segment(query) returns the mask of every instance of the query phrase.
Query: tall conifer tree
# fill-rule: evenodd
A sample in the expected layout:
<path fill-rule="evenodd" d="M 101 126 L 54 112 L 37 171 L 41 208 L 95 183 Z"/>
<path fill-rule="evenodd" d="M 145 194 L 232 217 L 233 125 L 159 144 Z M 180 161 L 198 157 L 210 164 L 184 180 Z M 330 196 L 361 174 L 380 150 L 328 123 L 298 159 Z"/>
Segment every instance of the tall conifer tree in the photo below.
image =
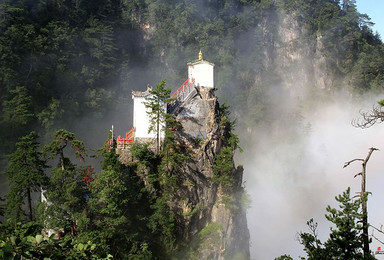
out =
<path fill-rule="evenodd" d="M 35 131 L 32 132 L 21 138 L 19 142 L 16 144 L 17 148 L 15 152 L 10 155 L 7 169 L 5 173 L 8 179 L 10 186 L 10 192 L 6 195 L 7 201 L 7 213 L 13 216 L 16 221 L 23 220 L 22 214 L 25 212 L 22 208 L 25 201 L 27 201 L 27 211 L 29 220 L 33 220 L 32 193 L 39 191 L 41 186 L 47 184 L 47 177 L 44 172 L 44 168 L 46 168 L 45 162 L 41 158 L 41 154 L 38 150 L 39 144 L 36 140 L 39 138 Z"/>
<path fill-rule="evenodd" d="M 167 112 L 166 105 L 173 99 L 170 96 L 171 90 L 165 88 L 166 83 L 163 79 L 154 89 L 150 90 L 150 96 L 146 98 L 145 105 L 147 109 L 147 114 L 150 119 L 150 126 L 148 131 L 156 133 L 157 145 L 157 151 L 159 154 L 160 148 L 160 141 L 161 137 L 162 127 L 165 127 L 166 117 Z"/>

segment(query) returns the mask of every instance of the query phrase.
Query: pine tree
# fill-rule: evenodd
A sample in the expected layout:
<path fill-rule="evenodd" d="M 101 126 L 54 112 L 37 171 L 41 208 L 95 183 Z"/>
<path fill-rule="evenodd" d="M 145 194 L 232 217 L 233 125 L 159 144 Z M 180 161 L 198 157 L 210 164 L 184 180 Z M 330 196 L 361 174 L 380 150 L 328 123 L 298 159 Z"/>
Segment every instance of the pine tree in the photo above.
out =
<path fill-rule="evenodd" d="M 3 112 L 2 116 L 4 121 L 10 128 L 12 137 L 15 135 L 16 131 L 21 129 L 27 125 L 32 120 L 34 116 L 32 112 L 31 113 L 33 100 L 25 86 L 19 86 L 12 90 L 9 91 L 10 98 L 4 101 L 2 105 L 3 105 Z"/>
<path fill-rule="evenodd" d="M 25 201 L 27 201 L 28 215 L 30 221 L 33 220 L 32 193 L 39 191 L 41 187 L 47 183 L 47 177 L 44 172 L 44 168 L 47 167 L 45 163 L 41 158 L 41 153 L 37 150 L 40 144 L 35 140 L 39 139 L 37 133 L 33 131 L 27 135 L 20 138 L 16 145 L 17 147 L 16 151 L 10 155 L 7 169 L 5 173 L 8 179 L 10 186 L 10 192 L 6 195 L 7 201 L 7 213 L 14 217 L 15 221 L 23 220 L 22 214 L 25 212 L 22 208 Z"/>
<path fill-rule="evenodd" d="M 168 103 L 173 100 L 170 97 L 171 90 L 165 88 L 166 83 L 163 79 L 159 84 L 157 84 L 155 88 L 149 91 L 150 92 L 150 96 L 146 98 L 146 102 L 144 103 L 146 107 L 147 111 L 147 115 L 149 116 L 150 120 L 150 126 L 148 131 L 156 133 L 157 146 L 157 152 L 160 153 L 160 146 L 161 132 L 164 131 L 165 124 L 167 111 L 166 107 Z"/>
<path fill-rule="evenodd" d="M 350 187 L 343 194 L 339 195 L 335 198 L 339 205 L 340 209 L 331 208 L 329 205 L 327 208 L 327 213 L 326 218 L 337 226 L 335 228 L 331 228 L 330 238 L 326 241 L 325 245 L 332 255 L 338 259 L 363 259 L 363 252 L 362 225 L 360 222 L 363 216 L 359 211 L 361 204 L 361 199 L 354 199 L 350 197 Z"/>
<path fill-rule="evenodd" d="M 77 139 L 74 134 L 61 128 L 60 130 L 56 131 L 54 140 L 49 144 L 44 147 L 43 151 L 52 158 L 59 156 L 59 162 L 58 166 L 54 168 L 51 174 L 49 184 L 47 190 L 48 207 L 46 207 L 45 213 L 47 225 L 52 228 L 62 227 L 70 223 L 74 223 L 85 207 L 85 197 L 86 191 L 84 188 L 84 180 L 83 182 L 84 173 L 83 169 L 78 167 L 70 161 L 70 159 L 64 155 L 64 150 L 69 144 L 74 151 L 76 156 L 83 160 L 86 150 L 83 142 Z"/>
<path fill-rule="evenodd" d="M 59 155 L 60 166 L 62 171 L 64 171 L 66 166 L 66 162 L 68 161 L 64 155 L 64 149 L 70 144 L 72 149 L 75 151 L 75 156 L 83 160 L 86 153 L 85 147 L 82 141 L 78 140 L 72 132 L 62 129 L 56 131 L 54 140 L 49 144 L 44 147 L 43 150 L 46 154 L 49 154 L 50 158 L 54 158 L 55 156 Z"/>
<path fill-rule="evenodd" d="M 146 226 L 147 217 L 150 212 L 149 205 L 151 199 L 143 187 L 142 181 L 138 177 L 135 172 L 124 166 L 119 160 L 119 156 L 113 149 L 110 151 L 104 150 L 103 154 L 102 171 L 95 176 L 95 180 L 90 185 L 90 197 L 88 201 L 89 211 L 89 221 L 86 229 L 80 236 L 98 243 L 101 251 L 110 252 L 116 259 L 152 259 L 152 254 L 151 250 L 154 246 L 148 242 L 154 237 Z"/>
<path fill-rule="evenodd" d="M 336 201 L 340 203 L 338 210 L 329 206 L 328 205 L 326 218 L 335 225 L 335 228 L 331 228 L 330 238 L 324 244 L 317 238 L 317 224 L 312 219 L 307 222 L 310 232 L 303 232 L 299 234 L 300 243 L 304 246 L 304 251 L 306 252 L 308 260 L 337 259 L 343 259 L 347 260 L 352 259 L 374 259 L 372 254 L 365 255 L 363 249 L 364 245 L 363 228 L 362 222 L 363 214 L 359 212 L 360 210 L 362 199 L 361 198 L 357 199 L 351 198 L 350 193 L 350 187 L 345 192 L 335 197 Z"/>

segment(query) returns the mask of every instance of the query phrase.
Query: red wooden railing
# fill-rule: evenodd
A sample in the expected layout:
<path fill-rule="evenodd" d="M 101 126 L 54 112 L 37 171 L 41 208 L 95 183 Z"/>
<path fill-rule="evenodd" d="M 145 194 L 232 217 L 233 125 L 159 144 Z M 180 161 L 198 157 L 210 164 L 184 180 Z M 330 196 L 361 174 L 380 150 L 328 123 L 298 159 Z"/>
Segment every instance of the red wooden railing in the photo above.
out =
<path fill-rule="evenodd" d="M 175 100 L 169 103 L 168 106 L 168 111 L 169 113 L 173 113 L 188 96 L 194 89 L 194 80 L 193 78 L 191 79 L 188 78 L 171 96 L 171 98 L 174 98 Z"/>
<path fill-rule="evenodd" d="M 177 98 L 175 99 L 179 101 L 178 102 L 182 102 L 188 95 L 191 91 L 191 88 L 193 91 L 193 84 L 194 80 L 192 79 L 190 80 L 189 78 L 170 96 L 173 98 Z M 134 143 L 135 135 L 135 130 L 133 127 L 130 131 L 126 132 L 126 136 L 127 137 L 123 138 L 119 135 L 116 140 L 116 145 L 118 149 L 124 149 L 129 145 L 133 143 Z M 113 145 L 113 141 L 112 139 L 108 141 L 107 142 L 107 147 L 109 148 Z M 177 106 L 177 102 L 174 102 L 174 106 Z"/>
<path fill-rule="evenodd" d="M 133 143 L 135 134 L 134 136 L 135 131 L 133 127 L 130 131 L 126 132 L 126 138 L 121 138 L 120 134 L 119 136 L 118 136 L 116 141 L 117 143 L 117 148 L 123 148 L 123 149 L 128 145 Z"/>
<path fill-rule="evenodd" d="M 190 80 L 189 78 L 174 92 L 171 96 L 172 98 L 176 97 L 177 98 L 182 94 L 188 89 L 189 91 L 189 86 Z"/>

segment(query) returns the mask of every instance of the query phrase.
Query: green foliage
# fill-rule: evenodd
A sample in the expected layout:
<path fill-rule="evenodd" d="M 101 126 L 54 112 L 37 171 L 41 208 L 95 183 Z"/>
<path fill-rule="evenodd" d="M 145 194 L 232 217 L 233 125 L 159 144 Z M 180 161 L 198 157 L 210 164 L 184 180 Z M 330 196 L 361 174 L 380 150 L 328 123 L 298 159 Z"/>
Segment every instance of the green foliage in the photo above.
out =
<path fill-rule="evenodd" d="M 161 242 L 161 246 L 165 252 L 163 252 L 164 256 L 171 254 L 174 248 L 175 243 L 176 239 L 175 234 L 175 223 L 174 214 L 170 210 L 168 204 L 168 196 L 161 196 L 156 199 L 154 204 L 150 208 L 154 210 L 154 213 L 149 217 L 148 222 L 148 226 L 151 230 L 153 234 L 157 234 L 158 235 L 157 239 Z"/>
<path fill-rule="evenodd" d="M 122 171 L 115 171 L 115 169 L 121 170 L 121 166 L 115 166 L 120 163 L 111 158 L 106 158 L 107 162 L 111 163 L 110 165 L 104 164 L 105 169 L 100 173 L 96 175 L 94 180 L 89 184 L 86 203 L 83 207 L 88 213 L 81 218 L 81 222 L 77 220 L 78 237 L 79 241 L 92 241 L 98 244 L 97 251 L 100 254 L 105 255 L 109 252 L 116 256 L 117 254 L 116 249 L 111 246 L 111 241 L 122 243 L 121 236 L 126 227 L 129 222 L 126 215 L 122 214 L 123 207 L 127 207 L 127 200 L 124 196 L 128 188 L 124 186 L 128 182 L 126 177 Z M 116 154 L 114 152 L 110 154 Z"/>
<path fill-rule="evenodd" d="M 148 148 L 150 145 L 150 143 L 144 143 L 136 142 L 131 146 L 130 150 L 133 157 L 134 158 L 138 160 L 139 160 L 140 163 L 143 163 L 147 165 L 156 158 L 153 152 Z"/>
<path fill-rule="evenodd" d="M 132 226 L 136 217 L 140 217 L 134 215 L 134 210 L 127 211 L 127 209 L 133 209 L 140 200 L 135 201 L 136 196 L 140 196 L 140 194 L 135 194 L 131 187 L 130 178 L 126 172 L 113 170 L 113 167 L 102 171 L 91 184 L 91 194 L 88 203 L 90 210 L 94 215 L 89 221 L 89 226 L 85 227 L 87 232 L 82 235 L 87 239 L 91 238 L 93 241 L 97 241 L 100 245 L 99 251 L 104 252 L 110 251 L 114 257 L 121 258 L 125 252 L 130 250 L 131 243 L 136 239 L 137 227 Z"/>
<path fill-rule="evenodd" d="M 31 112 L 32 108 L 32 97 L 28 94 L 28 90 L 23 86 L 19 86 L 14 89 L 10 91 L 11 99 L 3 101 L 3 120 L 14 128 L 18 126 L 24 126 L 28 124 L 33 118 L 33 113 Z"/>
<path fill-rule="evenodd" d="M 222 227 L 218 223 L 212 222 L 205 227 L 199 232 L 199 236 L 202 237 L 214 235 L 221 230 Z"/>
<path fill-rule="evenodd" d="M 5 212 L 6 206 L 5 208 L 5 204 L 0 204 L 0 217 L 3 217 Z M 0 202 L 6 201 L 5 200 L 5 198 L 4 200 L 1 196 L 0 198 Z"/>
<path fill-rule="evenodd" d="M 382 88 L 382 86 L 378 86 L 377 82 L 382 80 L 383 59 L 376 56 L 384 50 L 380 46 L 382 44 L 379 38 L 373 34 L 371 29 L 372 23 L 367 15 L 358 13 L 356 6 L 355 1 L 344 1 L 340 6 L 339 1 L 310 1 L 297 0 L 284 3 L 283 7 L 293 13 L 302 24 L 308 28 L 306 38 L 311 39 L 321 36 L 324 47 L 323 51 L 327 61 L 328 71 L 332 72 L 335 78 L 340 77 L 345 78 L 349 84 L 353 87 L 355 92 L 362 93 L 367 90 L 372 89 Z"/>
<path fill-rule="evenodd" d="M 139 176 L 134 167 L 129 168 L 121 164 L 119 157 L 113 149 L 103 149 L 102 171 L 95 175 L 89 167 L 80 167 L 73 164 L 68 158 L 64 156 L 65 148 L 71 144 L 79 156 L 84 155 L 85 148 L 81 141 L 77 140 L 73 134 L 65 130 L 56 131 L 55 139 L 44 148 L 51 158 L 59 154 L 60 164 L 52 170 L 48 182 L 38 184 L 38 191 L 42 185 L 46 187 L 44 194 L 46 201 L 40 204 L 38 209 L 40 221 L 43 225 L 45 230 L 54 231 L 62 236 L 58 239 L 48 238 L 39 233 L 43 228 L 28 222 L 35 228 L 31 230 L 26 226 L 16 223 L 22 217 L 22 212 L 17 213 L 21 206 L 14 207 L 16 216 L 13 222 L 1 227 L 4 232 L 0 234 L 0 251 L 1 257 L 7 259 L 21 256 L 33 259 L 48 257 L 52 259 L 109 259 L 113 257 L 119 259 L 149 259 L 156 258 L 165 259 L 172 254 L 175 249 L 175 219 L 168 206 L 168 195 L 158 190 L 150 193 Z M 148 168 L 155 171 L 159 162 L 156 157 L 145 144 L 141 145 L 137 144 L 133 149 L 133 154 L 141 159 Z M 38 137 L 35 133 L 31 133 L 18 143 L 18 150 L 11 156 L 16 158 L 18 162 L 24 160 L 19 155 L 28 154 L 40 145 L 34 140 Z M 22 197 L 18 196 L 13 201 L 22 205 Z M 160 178 L 156 178 L 152 180 L 159 187 Z M 22 168 L 21 166 L 15 169 L 16 176 Z M 14 166 L 11 159 L 10 170 Z M 30 180 L 30 184 L 35 184 L 35 180 Z M 41 154 L 36 151 L 36 156 Z"/>
<path fill-rule="evenodd" d="M 362 259 L 363 257 L 362 247 L 363 243 L 362 232 L 362 223 L 361 225 L 362 214 L 358 212 L 361 205 L 361 199 L 353 200 L 350 196 L 350 187 L 343 194 L 339 195 L 335 198 L 340 204 L 340 209 L 336 209 L 329 206 L 326 209 L 329 214 L 326 215 L 327 220 L 335 224 L 336 225 L 336 229 L 331 228 L 331 232 L 330 237 L 326 243 L 326 247 L 329 248 L 334 256 L 341 259 Z"/>
<path fill-rule="evenodd" d="M 79 235 L 84 241 L 91 240 L 100 245 L 98 250 L 99 254 L 109 252 L 118 259 L 151 259 L 157 257 L 164 259 L 172 252 L 174 243 L 174 218 L 169 209 L 165 196 L 153 192 L 149 193 L 148 188 L 138 176 L 137 167 L 127 167 L 121 164 L 114 150 L 104 152 L 104 159 L 102 163 L 103 170 L 95 176 L 95 180 L 90 184 L 90 197 L 88 201 L 88 220 L 83 223 L 86 224 L 78 227 L 83 231 Z M 136 159 L 140 159 L 139 163 L 152 170 L 157 168 L 153 165 L 158 162 L 152 151 L 148 150 L 148 144 L 142 144 L 136 143 L 131 150 Z M 149 181 L 155 183 L 159 180 L 155 178 Z"/>
<path fill-rule="evenodd" d="M 161 152 L 160 151 L 160 139 L 165 127 L 167 110 L 166 110 L 167 104 L 171 101 L 170 94 L 171 90 L 165 88 L 166 84 L 164 80 L 157 84 L 155 88 L 149 91 L 150 95 L 146 97 L 146 101 L 144 102 L 150 122 L 150 125 L 147 132 L 151 133 L 152 132 L 156 134 L 157 144 L 157 153 Z"/>
<path fill-rule="evenodd" d="M 43 148 L 44 153 L 49 155 L 49 158 L 53 158 L 59 155 L 59 165 L 52 170 L 46 194 L 48 201 L 44 210 L 41 218 L 45 219 L 47 227 L 52 228 L 66 227 L 70 225 L 71 222 L 75 222 L 77 218 L 82 214 L 86 203 L 85 198 L 87 191 L 85 188 L 86 183 L 84 181 L 84 169 L 77 167 L 64 154 L 64 150 L 69 144 L 75 153 L 75 156 L 83 160 L 85 153 L 85 147 L 82 141 L 78 140 L 73 133 L 63 129 L 60 129 L 55 132 L 54 140 Z"/>
<path fill-rule="evenodd" d="M 239 146 L 240 138 L 233 132 L 236 125 L 236 121 L 231 121 L 230 118 L 230 106 L 225 103 L 223 103 L 219 108 L 220 126 L 223 128 L 224 132 L 228 133 L 228 135 L 226 136 L 222 136 L 222 139 L 224 143 L 224 146 L 228 147 L 234 151 L 239 148 L 241 152 L 241 148 Z"/>
<path fill-rule="evenodd" d="M 285 118 L 283 126 L 300 121 L 299 117 L 289 115 L 285 100 L 289 95 L 283 90 L 280 74 L 291 72 L 274 70 L 275 46 L 281 46 L 278 20 L 280 13 L 288 13 L 294 18 L 303 33 L 292 45 L 295 52 L 304 46 L 323 46 L 315 51 L 325 60 L 325 72 L 333 82 L 332 91 L 347 83 L 353 94 L 371 90 L 382 91 L 384 76 L 384 49 L 379 36 L 372 34 L 370 18 L 357 12 L 354 1 L 312 1 L 301 0 L 283 1 L 261 0 L 185 1 L 152 0 L 116 1 L 5 1 L 0 5 L 0 139 L 2 143 L 0 158 L 15 151 L 14 145 L 18 138 L 33 130 L 43 129 L 48 136 L 56 128 L 65 128 L 82 119 L 88 129 L 95 129 L 93 122 L 108 122 L 107 111 L 113 114 L 114 108 L 126 102 L 126 94 L 134 86 L 147 84 L 149 67 L 152 81 L 167 77 L 169 86 L 175 86 L 186 75 L 185 62 L 194 60 L 199 49 L 203 50 L 208 60 L 214 61 L 217 69 L 216 79 L 219 96 L 232 102 L 241 131 L 255 125 L 269 126 L 281 117 Z M 170 192 L 178 185 L 178 173 L 189 158 L 185 148 L 176 143 L 172 129 L 179 127 L 174 119 L 161 116 L 154 112 L 154 132 L 160 123 L 166 125 L 163 151 L 155 156 L 144 147 L 134 147 L 132 154 L 141 161 L 151 163 L 146 169 L 153 189 L 150 197 L 147 186 L 141 182 L 132 168 L 130 173 L 120 162 L 113 149 L 103 151 L 102 173 L 97 174 L 104 186 L 95 185 L 93 191 L 82 181 L 84 169 L 73 164 L 64 154 L 66 146 L 70 144 L 79 158 L 85 157 L 85 146 L 67 131 L 59 130 L 51 143 L 44 149 L 53 157 L 59 157 L 61 167 L 53 170 L 47 192 L 49 200 L 62 207 L 52 211 L 51 216 L 67 228 L 69 220 L 78 220 L 78 235 L 84 248 L 89 240 L 98 245 L 96 249 L 106 257 L 111 250 L 119 258 L 123 251 L 132 258 L 159 258 L 159 252 L 169 252 L 172 244 L 172 219 L 163 200 L 168 194 L 161 194 L 160 187 Z M 239 138 L 233 133 L 234 123 L 229 120 L 229 109 L 222 106 L 220 118 L 221 131 L 230 133 L 221 139 L 222 147 L 214 162 L 214 181 L 229 189 L 233 184 L 233 154 L 239 143 Z M 153 90 L 166 99 L 170 96 L 163 81 Z M 23 202 L 23 197 L 14 190 L 12 206 L 16 210 Z M 125 235 L 118 232 L 110 238 L 108 232 L 120 227 L 131 231 Z M 107 202 L 104 214 L 98 214 L 104 205 L 99 196 Z M 146 218 L 153 215 L 151 228 L 146 225 Z M 158 100 L 154 99 L 154 111 L 160 107 Z M 281 98 L 277 101 L 273 101 L 276 92 Z M 121 177 L 122 183 L 115 179 L 115 175 Z M 124 250 L 120 251 L 118 245 L 124 245 Z M 283 115 L 276 115 L 272 111 L 278 111 Z M 333 240 L 332 245 L 340 243 Z M 309 56 L 309 60 L 317 58 Z"/>
<path fill-rule="evenodd" d="M 40 233 L 42 227 L 32 222 L 25 224 L 18 224 L 15 230 L 8 230 L 7 234 L 1 234 L 0 241 L 0 255 L 1 259 L 79 259 L 112 259 L 111 255 L 103 256 L 96 254 L 97 245 L 89 241 L 86 243 L 79 243 L 74 237 L 66 236 L 60 240 L 54 239 L 54 234 L 50 237 L 45 236 Z"/>
<path fill-rule="evenodd" d="M 119 160 L 119 156 L 116 152 L 114 145 L 113 143 L 112 147 L 104 147 L 101 149 L 100 149 L 102 152 L 103 159 L 101 163 L 101 166 L 103 170 L 113 169 L 115 171 L 121 171 L 123 170 L 123 166 Z"/>
<path fill-rule="evenodd" d="M 234 170 L 233 157 L 233 150 L 229 147 L 225 147 L 221 149 L 220 153 L 216 155 L 214 166 L 214 176 L 213 181 L 218 184 L 222 184 L 224 188 L 228 188 L 232 187 L 233 183 L 233 177 L 232 175 Z"/>
<path fill-rule="evenodd" d="M 269 0 L 179 1 L 156 0 L 114 1 L 107 0 L 94 2 L 74 1 L 48 1 L 29 3 L 25 1 L 13 1 L 1 4 L 0 35 L 0 99 L 1 106 L 0 138 L 5 141 L 3 153 L 10 153 L 17 138 L 32 130 L 45 129 L 49 135 L 54 127 L 67 128 L 76 120 L 84 118 L 92 122 L 96 119 L 107 120 L 106 115 L 125 101 L 126 95 L 132 87 L 131 82 L 139 82 L 135 86 L 149 83 L 144 75 L 152 74 L 154 81 L 166 77 L 170 86 L 176 86 L 186 74 L 185 62 L 194 60 L 199 49 L 203 50 L 209 60 L 214 61 L 218 69 L 216 76 L 219 96 L 230 101 L 235 110 L 243 112 L 238 117 L 240 123 L 247 127 L 255 123 L 259 125 L 271 121 L 270 94 L 280 84 L 279 73 L 273 70 L 274 64 L 265 62 L 275 56 L 274 49 L 279 40 L 277 17 L 281 12 L 289 14 L 295 18 L 303 33 L 295 43 L 294 51 L 306 46 L 325 45 L 320 54 L 325 60 L 325 70 L 335 83 L 333 87 L 337 88 L 347 82 L 356 92 L 362 93 L 369 89 L 382 90 L 383 72 L 383 51 L 381 39 L 372 33 L 369 17 L 358 13 L 354 1 L 342 5 L 337 1 L 311 1 L 297 0 L 278 2 Z"/>
<path fill-rule="evenodd" d="M 234 151 L 238 148 L 239 138 L 233 131 L 235 125 L 235 121 L 230 121 L 229 117 L 230 115 L 229 106 L 224 103 L 219 109 L 220 125 L 223 130 L 222 131 L 227 134 L 220 137 L 222 138 L 223 146 L 218 154 L 216 155 L 213 167 L 214 174 L 213 181 L 218 184 L 221 184 L 225 189 L 229 189 L 233 186 L 234 182 L 233 176 L 235 169 L 233 159 Z"/>
<path fill-rule="evenodd" d="M 174 177 L 176 177 L 181 169 L 185 161 L 189 158 L 187 150 L 184 146 L 176 142 L 172 125 L 173 124 L 168 122 L 174 121 L 174 118 L 170 119 L 171 117 L 167 121 L 165 134 L 165 138 L 163 143 L 161 157 L 160 173 L 163 175 L 164 178 L 163 183 L 170 188 L 176 188 L 176 185 Z"/>
<path fill-rule="evenodd" d="M 227 209 L 233 212 L 235 212 L 239 210 L 239 206 L 237 205 L 234 197 L 226 195 L 227 194 L 224 194 L 221 199 L 224 204 L 226 208 Z"/>
<path fill-rule="evenodd" d="M 215 222 L 210 222 L 209 224 L 202 229 L 201 230 L 194 241 L 192 241 L 191 248 L 191 249 L 188 253 L 188 259 L 198 259 L 195 254 L 197 252 L 201 252 L 208 249 L 208 250 L 215 251 L 220 250 L 220 248 L 222 244 L 221 238 L 222 226 L 219 224 Z M 211 256 L 207 256 L 213 258 L 212 254 Z"/>
<path fill-rule="evenodd" d="M 90 3 L 79 1 L 37 1 L 29 3 L 25 1 L 7 2 L 0 5 L 0 99 L 1 109 L 0 126 L 8 131 L 0 131 L 0 138 L 10 140 L 2 153 L 12 151 L 12 145 L 19 137 L 32 130 L 44 128 L 49 135 L 54 126 L 68 127 L 73 123 L 72 119 L 77 120 L 86 114 L 87 118 L 105 118 L 111 99 L 119 90 L 120 84 L 116 82 L 120 75 L 127 75 L 134 69 L 130 67 L 131 59 L 141 56 L 140 51 L 136 52 L 140 39 L 140 34 L 131 24 L 132 15 L 134 11 L 131 7 L 131 1 L 125 1 L 120 4 L 109 0 Z M 122 100 L 114 98 L 114 105 Z M 145 1 L 137 1 L 139 5 L 143 5 Z M 121 78 L 123 83 L 129 80 Z M 39 122 L 33 121 L 37 117 Z"/>
<path fill-rule="evenodd" d="M 308 259 L 319 259 L 317 260 L 323 259 L 327 259 L 329 256 L 328 252 L 326 248 L 324 248 L 323 243 L 318 239 L 317 228 L 318 223 L 315 223 L 313 219 L 309 219 L 311 220 L 307 221 L 307 225 L 311 233 L 307 233 L 303 232 L 299 234 L 300 243 L 304 246 L 304 251 L 307 255 Z"/>
<path fill-rule="evenodd" d="M 48 106 L 40 112 L 37 116 L 41 124 L 47 131 L 51 131 L 58 120 L 62 119 L 63 110 L 60 106 L 60 101 L 56 99 L 52 98 L 52 99 Z"/>
<path fill-rule="evenodd" d="M 54 168 L 51 174 L 49 183 L 47 188 L 46 195 L 48 200 L 44 214 L 40 217 L 45 220 L 46 227 L 55 229 L 62 227 L 69 228 L 71 222 L 75 222 L 78 217 L 80 217 L 86 205 L 85 196 L 87 192 L 84 187 L 85 183 L 83 182 L 84 172 L 80 169 L 77 168 L 67 160 L 65 160 L 66 167 L 64 171 L 59 167 Z"/>
<path fill-rule="evenodd" d="M 83 142 L 77 139 L 74 134 L 64 129 L 60 129 L 55 132 L 55 136 L 53 141 L 45 146 L 44 145 L 43 152 L 48 154 L 50 158 L 54 158 L 55 156 L 59 155 L 60 165 L 63 172 L 65 168 L 65 162 L 68 161 L 64 155 L 64 150 L 69 143 L 75 152 L 75 156 L 82 160 L 86 154 L 86 150 Z"/>
<path fill-rule="evenodd" d="M 312 219 L 307 222 L 307 225 L 310 231 L 309 233 L 305 232 L 301 232 L 299 235 L 300 242 L 304 247 L 304 251 L 307 255 L 307 259 L 375 259 L 372 255 L 365 257 L 363 253 L 363 249 L 362 226 L 361 221 L 363 216 L 359 212 L 361 204 L 361 199 L 354 199 L 350 197 L 350 187 L 342 194 L 335 197 L 336 201 L 340 203 L 338 210 L 329 206 L 327 208 L 326 218 L 335 225 L 335 228 L 331 228 L 330 237 L 324 243 L 319 240 L 317 234 L 317 224 Z"/>
<path fill-rule="evenodd" d="M 196 205 L 195 205 L 193 209 L 184 213 L 183 212 L 183 217 L 191 217 L 197 213 L 200 212 L 206 208 L 206 207 L 202 205 L 199 203 Z M 190 206 L 192 205 L 187 205 Z"/>
<path fill-rule="evenodd" d="M 142 260 L 153 259 L 153 254 L 149 249 L 149 248 L 148 244 L 144 242 L 145 243 L 134 243 L 131 250 L 128 255 L 128 259 Z"/>
<path fill-rule="evenodd" d="M 43 170 L 47 167 L 45 163 L 41 158 L 41 154 L 38 150 L 39 146 L 37 142 L 38 136 L 36 132 L 32 132 L 27 135 L 22 137 L 16 144 L 17 148 L 15 152 L 10 155 L 7 168 L 5 174 L 8 180 L 10 187 L 10 192 L 6 195 L 7 201 L 7 211 L 8 217 L 13 219 L 16 222 L 25 220 L 23 216 L 24 214 L 22 207 L 25 201 L 27 201 L 28 207 L 28 216 L 30 221 L 33 221 L 32 193 L 39 191 L 41 187 L 47 184 L 48 179 Z"/>
<path fill-rule="evenodd" d="M 277 260 L 293 260 L 293 258 L 289 255 L 284 255 L 280 256 L 274 259 Z"/>

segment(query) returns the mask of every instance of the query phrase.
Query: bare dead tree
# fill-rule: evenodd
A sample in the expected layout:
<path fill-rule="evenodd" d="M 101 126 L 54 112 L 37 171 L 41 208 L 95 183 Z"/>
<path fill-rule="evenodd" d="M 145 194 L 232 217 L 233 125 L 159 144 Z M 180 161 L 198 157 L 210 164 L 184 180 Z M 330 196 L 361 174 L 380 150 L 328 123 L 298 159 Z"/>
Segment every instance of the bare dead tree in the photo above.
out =
<path fill-rule="evenodd" d="M 382 234 L 384 234 L 383 227 L 383 225 L 380 226 L 380 228 L 378 228 L 370 224 L 369 226 L 373 229 L 372 230 L 371 236 L 376 240 L 382 244 L 384 244 L 384 242 L 374 235 L 374 232 L 375 230 Z"/>
<path fill-rule="evenodd" d="M 353 119 L 351 124 L 355 127 L 362 128 L 368 128 L 372 126 L 377 123 L 380 123 L 384 121 L 384 108 L 380 101 L 378 105 L 374 105 L 371 111 L 366 112 L 360 111 L 360 114 L 362 118 L 358 119 Z"/>
<path fill-rule="evenodd" d="M 356 174 L 354 177 L 356 177 L 360 175 L 362 176 L 361 185 L 360 197 L 362 205 L 362 220 L 363 230 L 362 234 L 363 240 L 363 248 L 364 256 L 367 257 L 370 255 L 369 244 L 369 238 L 368 229 L 369 225 L 368 222 L 367 201 L 368 194 L 366 191 L 366 170 L 367 164 L 371 156 L 374 151 L 379 150 L 376 148 L 372 147 L 371 149 L 370 147 L 368 154 L 365 159 L 361 159 L 361 158 L 354 159 L 345 163 L 343 168 L 347 167 L 352 163 L 356 161 L 361 161 L 362 163 L 362 170 L 361 172 Z"/>

